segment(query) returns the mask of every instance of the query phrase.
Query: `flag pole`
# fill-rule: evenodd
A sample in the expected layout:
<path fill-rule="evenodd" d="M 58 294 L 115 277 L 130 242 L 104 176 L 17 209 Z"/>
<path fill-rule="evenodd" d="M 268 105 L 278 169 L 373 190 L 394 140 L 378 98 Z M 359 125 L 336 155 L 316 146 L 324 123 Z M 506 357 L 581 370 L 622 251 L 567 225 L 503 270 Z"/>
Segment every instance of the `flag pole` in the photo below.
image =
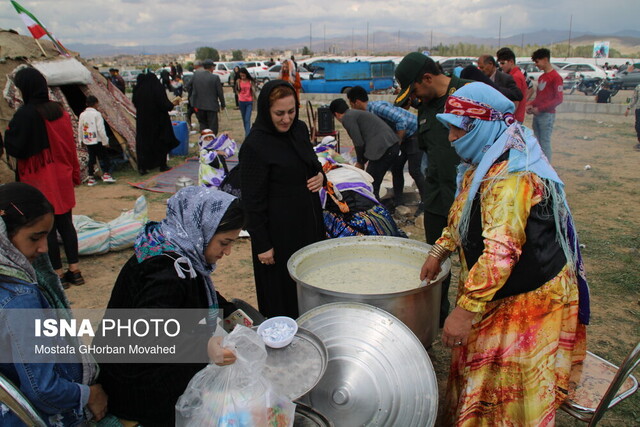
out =
<path fill-rule="evenodd" d="M 35 41 L 38 46 L 42 52 L 42 54 L 46 57 L 48 56 L 42 46 L 37 38 L 34 38 Z"/>

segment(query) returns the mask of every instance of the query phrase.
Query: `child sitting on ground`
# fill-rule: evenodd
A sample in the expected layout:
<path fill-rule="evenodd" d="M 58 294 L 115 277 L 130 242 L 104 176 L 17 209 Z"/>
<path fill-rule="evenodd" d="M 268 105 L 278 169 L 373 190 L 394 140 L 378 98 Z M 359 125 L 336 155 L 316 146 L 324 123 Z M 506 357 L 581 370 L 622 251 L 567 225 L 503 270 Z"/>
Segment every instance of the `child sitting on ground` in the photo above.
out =
<path fill-rule="evenodd" d="M 237 147 L 236 142 L 230 138 L 226 132 L 216 138 L 215 134 L 209 129 L 203 129 L 199 142 L 200 152 L 199 181 L 199 185 L 206 187 L 211 187 L 218 188 L 228 173 L 228 169 L 225 160 L 235 154 Z"/>
<path fill-rule="evenodd" d="M 86 99 L 87 108 L 80 114 L 78 121 L 78 136 L 79 142 L 85 145 L 89 154 L 88 167 L 88 177 L 87 186 L 93 186 L 97 184 L 94 175 L 96 159 L 99 159 L 103 173 L 102 178 L 103 182 L 112 183 L 117 181 L 111 176 L 112 168 L 111 163 L 103 146 L 108 146 L 109 140 L 107 136 L 102 115 L 96 108 L 98 101 L 95 96 L 89 95 Z"/>

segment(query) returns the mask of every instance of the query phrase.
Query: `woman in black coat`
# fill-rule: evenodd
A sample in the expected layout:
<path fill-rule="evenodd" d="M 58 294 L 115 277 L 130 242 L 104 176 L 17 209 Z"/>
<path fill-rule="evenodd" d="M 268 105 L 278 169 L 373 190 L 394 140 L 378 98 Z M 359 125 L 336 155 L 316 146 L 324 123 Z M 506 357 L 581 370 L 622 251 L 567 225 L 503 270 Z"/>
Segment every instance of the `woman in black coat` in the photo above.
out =
<path fill-rule="evenodd" d="M 134 254 L 121 270 L 112 291 L 107 308 L 118 314 L 118 309 L 135 309 L 143 313 L 150 313 L 145 309 L 158 309 L 182 311 L 189 309 L 198 314 L 207 309 L 214 312 L 221 309 L 225 317 L 237 309 L 219 295 L 210 276 L 219 260 L 230 253 L 244 223 L 245 216 L 236 198 L 221 191 L 192 185 L 181 190 L 168 200 L 166 218 L 160 222 L 148 222 L 136 240 Z M 236 360 L 228 350 L 222 352 L 223 360 L 217 359 L 212 351 L 211 334 L 207 325 L 191 325 L 187 323 L 179 336 L 186 340 L 175 348 L 180 363 L 127 363 L 101 363 L 100 381 L 109 396 L 109 412 L 117 417 L 137 422 L 145 426 L 174 426 L 175 404 L 193 376 L 205 367 L 206 363 L 185 363 L 185 357 L 206 361 L 207 355 L 221 366 Z M 98 335 L 93 344 L 105 345 Z M 203 327 L 206 331 L 195 332 Z"/>
<path fill-rule="evenodd" d="M 136 108 L 136 153 L 139 172 L 144 175 L 150 169 L 160 166 L 160 171 L 170 170 L 167 164 L 167 155 L 170 150 L 178 146 L 179 142 L 174 135 L 170 118 L 168 112 L 172 110 L 174 105 L 167 97 L 164 88 L 156 76 L 151 73 L 143 73 L 138 76 L 132 99 L 133 103 Z"/>
<path fill-rule="evenodd" d="M 244 206 L 248 217 L 248 228 L 252 241 L 253 262 L 257 296 L 260 312 L 267 317 L 284 315 L 296 318 L 298 314 L 296 286 L 287 270 L 287 261 L 294 252 L 305 246 L 323 239 L 325 235 L 321 206 L 317 192 L 323 186 L 324 174 L 310 143 L 307 126 L 298 119 L 298 100 L 292 85 L 281 80 L 273 80 L 264 86 L 258 98 L 258 111 L 256 120 L 240 151 L 241 177 L 241 189 Z"/>

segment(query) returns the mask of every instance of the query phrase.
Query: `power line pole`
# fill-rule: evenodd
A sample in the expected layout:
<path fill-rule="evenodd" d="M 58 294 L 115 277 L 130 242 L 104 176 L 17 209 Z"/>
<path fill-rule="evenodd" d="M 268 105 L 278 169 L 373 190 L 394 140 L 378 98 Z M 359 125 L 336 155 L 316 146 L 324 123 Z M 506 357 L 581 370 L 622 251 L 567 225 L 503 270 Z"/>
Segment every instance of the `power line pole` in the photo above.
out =
<path fill-rule="evenodd" d="M 500 15 L 499 22 L 499 37 L 498 48 L 502 47 L 501 46 L 501 17 Z"/>
<path fill-rule="evenodd" d="M 430 53 L 433 53 L 431 52 L 433 49 L 433 30 L 431 30 L 430 41 Z"/>
<path fill-rule="evenodd" d="M 312 23 L 310 23 L 309 43 L 309 52 L 313 51 L 312 50 Z"/>
<path fill-rule="evenodd" d="M 367 20 L 366 31 L 366 49 L 367 55 L 369 52 L 369 23 Z"/>
<path fill-rule="evenodd" d="M 353 54 L 354 50 L 354 29 L 352 26 L 352 30 L 351 47 L 351 55 Z"/>
<path fill-rule="evenodd" d="M 323 27 L 323 53 L 326 53 L 326 24 L 324 24 Z"/>
<path fill-rule="evenodd" d="M 569 33 L 568 44 L 568 48 L 567 57 L 570 57 L 571 55 L 571 45 L 572 27 L 572 15 L 570 15 Z"/>

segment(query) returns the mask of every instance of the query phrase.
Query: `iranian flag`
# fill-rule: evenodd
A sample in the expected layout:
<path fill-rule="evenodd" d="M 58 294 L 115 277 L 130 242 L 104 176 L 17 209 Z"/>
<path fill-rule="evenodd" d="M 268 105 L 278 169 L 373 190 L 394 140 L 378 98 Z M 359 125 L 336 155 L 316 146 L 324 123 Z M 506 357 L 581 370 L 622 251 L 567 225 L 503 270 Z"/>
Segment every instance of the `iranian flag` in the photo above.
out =
<path fill-rule="evenodd" d="M 15 1 L 11 0 L 11 2 L 25 24 L 35 39 L 39 39 L 44 36 L 48 34 L 46 30 L 42 24 L 38 21 L 36 17 L 20 5 Z"/>

